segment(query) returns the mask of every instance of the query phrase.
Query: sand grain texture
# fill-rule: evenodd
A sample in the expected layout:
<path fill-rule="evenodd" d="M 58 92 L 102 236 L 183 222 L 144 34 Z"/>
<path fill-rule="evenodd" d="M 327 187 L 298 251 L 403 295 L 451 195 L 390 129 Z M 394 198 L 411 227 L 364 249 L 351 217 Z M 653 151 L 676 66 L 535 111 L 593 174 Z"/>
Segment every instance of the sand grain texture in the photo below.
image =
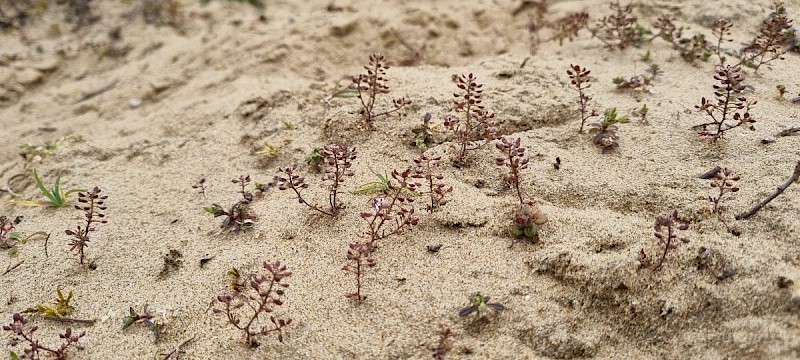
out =
<path fill-rule="evenodd" d="M 74 359 L 155 358 L 186 340 L 185 359 L 266 359 L 424 359 L 445 327 L 454 331 L 449 359 L 615 358 L 776 359 L 800 358 L 800 319 L 790 303 L 800 289 L 775 285 L 780 276 L 800 284 L 800 184 L 796 184 L 750 219 L 735 222 L 733 218 L 786 181 L 800 155 L 800 136 L 781 137 L 766 146 L 760 141 L 788 126 L 800 126 L 800 107 L 776 96 L 775 85 L 784 84 L 792 97 L 800 91 L 800 56 L 793 53 L 747 77 L 756 101 L 754 130 L 734 129 L 718 145 L 697 137 L 690 128 L 707 120 L 692 107 L 713 92 L 713 63 L 686 64 L 663 40 L 639 48 L 610 52 L 584 30 L 574 42 L 544 44 L 530 54 L 527 27 L 529 8 L 514 14 L 518 1 L 268 1 L 264 11 L 236 2 L 213 0 L 207 6 L 184 0 L 179 27 L 146 25 L 135 5 L 96 1 L 97 22 L 72 32 L 55 7 L 18 33 L 0 35 L 0 53 L 17 56 L 0 65 L 0 187 L 11 177 L 35 168 L 49 181 L 62 173 L 66 188 L 100 186 L 107 195 L 109 224 L 100 226 L 86 251 L 98 269 L 85 271 L 67 247 L 64 231 L 82 221 L 79 210 L 3 206 L 0 214 L 25 217 L 16 229 L 22 233 L 51 232 L 47 258 L 41 241 L 23 245 L 17 255 L 0 254 L 0 270 L 24 260 L 23 265 L 0 278 L 0 319 L 6 325 L 14 312 L 52 299 L 56 287 L 75 290 L 75 317 L 96 318 Z M 357 306 L 343 296 L 352 291 L 354 279 L 342 271 L 347 243 L 364 239 L 366 227 L 358 213 L 368 208 L 369 195 L 351 195 L 357 185 L 375 179 L 372 173 L 404 168 L 418 155 L 411 130 L 428 111 L 440 131 L 443 118 L 452 112 L 453 75 L 472 72 L 485 84 L 484 104 L 498 115 L 502 135 L 520 137 L 532 160 L 523 177 L 523 189 L 549 217 L 538 243 L 511 242 L 505 227 L 516 200 L 494 162 L 494 146 L 472 152 L 466 168 L 448 166 L 455 154 L 448 132 L 437 132 L 432 150 L 447 160 L 441 170 L 454 191 L 445 207 L 430 216 L 419 207 L 420 226 L 404 235 L 385 240 L 375 255 L 378 265 L 365 275 L 366 302 Z M 238 198 L 231 179 L 247 173 L 260 182 L 270 182 L 280 166 L 303 161 L 311 151 L 337 139 L 358 146 L 354 178 L 347 178 L 344 214 L 334 221 L 303 208 L 288 191 L 273 190 L 252 205 L 259 218 L 252 230 L 240 234 L 208 235 L 220 223 L 201 210 L 212 201 L 225 205 Z M 281 313 L 293 319 L 282 345 L 268 338 L 257 349 L 247 349 L 240 334 L 207 308 L 226 287 L 228 268 L 254 275 L 264 260 L 282 260 L 294 274 Z M 667 11 L 690 30 L 711 36 L 710 25 L 718 16 L 734 21 L 734 44 L 750 40 L 769 11 L 769 2 L 729 1 L 722 5 L 695 1 L 647 1 L 635 11 L 646 26 Z M 363 129 L 356 98 L 322 101 L 338 81 L 345 87 L 374 51 L 387 55 L 392 96 L 409 96 L 414 102 L 404 117 L 379 118 L 376 132 Z M 577 131 L 579 118 L 566 74 L 569 64 L 579 64 L 592 70 L 594 109 L 616 108 L 633 121 L 620 126 L 621 148 L 604 155 Z M 673 251 L 661 271 L 638 270 L 637 253 L 661 251 L 651 231 L 656 217 L 674 209 L 690 224 L 690 243 Z M 736 237 L 706 211 L 712 190 L 698 175 L 717 165 L 733 168 L 741 177 L 739 194 L 725 205 L 730 224 L 742 233 Z M 650 93 L 617 91 L 610 79 L 640 73 L 649 66 L 639 60 L 647 48 L 664 72 Z M 129 305 L 139 309 L 145 303 L 169 325 L 159 343 L 142 327 L 120 330 Z M 459 318 L 457 313 L 477 290 L 504 304 L 509 310 L 485 322 Z M 20 143 L 43 143 L 70 134 L 80 134 L 85 141 L 65 144 L 39 164 L 26 164 L 18 155 Z M 608 12 L 606 1 L 561 1 L 551 4 L 549 19 L 584 9 L 593 21 Z M 181 251 L 185 265 L 164 279 L 157 278 L 169 250 Z M 53 342 L 62 325 L 36 319 L 41 337 Z M 309 197 L 324 201 L 317 174 L 307 176 Z M 281 145 L 274 160 L 256 156 L 264 141 Z M 207 201 L 190 187 L 201 175 L 207 176 Z M 31 184 L 19 189 L 24 198 L 39 198 L 38 190 Z M 633 115 L 645 103 L 650 110 L 646 122 Z M 48 35 L 49 25 L 60 22 L 63 35 Z M 788 4 L 789 16 L 798 19 L 800 5 Z M 728 268 L 737 274 L 722 281 L 716 276 Z M 198 261 L 208 253 L 216 257 L 201 269 Z M 478 178 L 487 182 L 483 189 L 473 186 Z M 389 97 L 379 100 L 379 108 L 390 105 Z M 434 255 L 425 246 L 442 244 Z M 12 199 L 0 192 L 0 203 Z"/>

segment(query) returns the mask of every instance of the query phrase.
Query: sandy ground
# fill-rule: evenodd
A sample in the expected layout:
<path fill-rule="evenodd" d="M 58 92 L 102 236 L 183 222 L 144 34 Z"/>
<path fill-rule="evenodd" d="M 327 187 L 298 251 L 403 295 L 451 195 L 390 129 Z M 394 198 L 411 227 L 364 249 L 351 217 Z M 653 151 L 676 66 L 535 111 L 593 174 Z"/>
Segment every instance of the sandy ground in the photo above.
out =
<path fill-rule="evenodd" d="M 189 338 L 181 358 L 428 359 L 442 329 L 453 330 L 446 359 L 608 358 L 785 359 L 800 357 L 797 287 L 778 278 L 800 283 L 800 184 L 796 184 L 754 216 L 739 222 L 732 218 L 787 180 L 800 154 L 800 136 L 780 137 L 766 146 L 760 141 L 788 126 L 800 126 L 800 107 L 787 100 L 800 92 L 800 56 L 792 53 L 757 72 L 745 70 L 757 106 L 751 112 L 757 120 L 752 129 L 734 129 L 718 144 L 697 137 L 691 127 L 707 120 L 692 107 L 712 94 L 714 60 L 689 66 L 663 40 L 623 51 L 610 51 L 584 30 L 574 42 L 542 44 L 534 55 L 530 51 L 527 17 L 535 11 L 517 1 L 267 1 L 264 10 L 242 3 L 214 0 L 207 5 L 184 1 L 176 26 L 145 24 L 139 2 L 95 1 L 96 22 L 74 30 L 55 4 L 19 31 L 0 35 L 0 184 L 35 168 L 49 182 L 62 173 L 65 188 L 100 186 L 108 196 L 108 224 L 99 225 L 86 252 L 97 269 L 85 270 L 68 248 L 64 231 L 82 222 L 79 210 L 2 206 L 0 214 L 25 217 L 16 229 L 23 234 L 50 232 L 47 257 L 41 240 L 25 244 L 16 255 L 0 254 L 0 270 L 23 263 L 0 278 L 0 320 L 7 325 L 13 313 L 53 299 L 57 287 L 75 292 L 73 317 L 98 319 L 81 342 L 86 349 L 70 353 L 74 359 L 159 358 Z M 446 205 L 431 215 L 418 208 L 420 224 L 407 234 L 385 240 L 375 254 L 377 265 L 364 277 L 366 300 L 360 305 L 344 297 L 354 289 L 354 278 L 342 271 L 348 243 L 364 240 L 365 222 L 357 215 L 368 208 L 370 195 L 352 195 L 357 185 L 375 179 L 372 173 L 407 167 L 421 152 L 411 145 L 413 129 L 429 111 L 437 131 L 429 151 L 444 155 L 444 180 L 455 188 Z M 471 153 L 469 167 L 451 167 L 455 149 L 441 122 L 452 110 L 453 76 L 473 72 L 484 85 L 484 103 L 498 115 L 500 134 L 520 138 L 532 158 L 521 185 L 549 217 L 537 243 L 513 242 L 505 231 L 516 200 L 495 163 L 493 145 Z M 308 211 L 287 191 L 272 190 L 251 206 L 259 216 L 252 230 L 237 234 L 209 235 L 219 222 L 201 209 L 210 203 L 230 204 L 239 196 L 230 180 L 244 174 L 269 183 L 279 167 L 303 161 L 312 150 L 339 139 L 359 148 L 343 199 L 347 209 L 335 220 Z M 253 350 L 245 345 L 241 333 L 208 310 L 216 295 L 226 292 L 228 270 L 235 266 L 246 276 L 258 273 L 262 261 L 284 261 L 293 273 L 280 315 L 294 319 L 281 343 L 269 338 Z M 769 11 L 769 2 L 642 1 L 636 11 L 645 26 L 667 12 L 690 30 L 711 36 L 710 25 L 718 16 L 732 20 L 734 44 L 750 40 Z M 409 96 L 414 104 L 402 117 L 379 118 L 373 131 L 364 129 L 356 98 L 325 99 L 339 81 L 345 87 L 375 51 L 387 55 L 392 96 Z M 592 106 L 599 110 L 615 107 L 632 121 L 620 126 L 620 148 L 604 155 L 578 129 L 580 120 L 565 71 L 572 63 L 593 71 Z M 652 234 L 655 217 L 675 209 L 689 225 L 689 243 L 673 251 L 661 271 L 639 270 L 638 252 L 656 255 L 661 249 Z M 725 204 L 724 219 L 742 234 L 734 236 L 708 211 L 709 182 L 697 176 L 719 164 L 741 174 L 740 191 Z M 648 65 L 639 60 L 648 49 L 664 72 L 648 92 L 617 91 L 610 79 L 642 73 Z M 122 331 L 122 318 L 129 308 L 146 305 L 167 325 L 159 342 L 140 325 Z M 485 320 L 457 317 L 478 290 L 509 309 Z M 588 10 L 592 23 L 609 12 L 606 1 L 555 1 L 546 16 L 553 20 L 571 11 Z M 74 133 L 84 141 L 62 143 L 52 155 L 32 164 L 19 157 L 19 143 L 42 144 Z M 55 342 L 64 324 L 34 318 L 44 342 Z M 184 265 L 164 278 L 157 277 L 170 250 L 180 251 Z M 12 183 L 23 199 L 39 199 L 39 191 L 27 180 Z M 323 201 L 318 175 L 310 174 L 308 196 Z M 265 141 L 280 145 L 274 159 L 255 154 Z M 207 200 L 190 187 L 203 174 L 207 179 Z M 645 103 L 650 110 L 645 121 L 634 114 Z M 788 4 L 789 16 L 798 17 L 800 5 Z M 788 88 L 786 98 L 777 98 L 778 83 Z M 198 261 L 206 255 L 216 256 L 201 269 Z M 0 193 L 2 203 L 13 199 L 8 193 Z M 437 254 L 425 249 L 441 243 Z M 736 275 L 719 280 L 725 270 Z"/>

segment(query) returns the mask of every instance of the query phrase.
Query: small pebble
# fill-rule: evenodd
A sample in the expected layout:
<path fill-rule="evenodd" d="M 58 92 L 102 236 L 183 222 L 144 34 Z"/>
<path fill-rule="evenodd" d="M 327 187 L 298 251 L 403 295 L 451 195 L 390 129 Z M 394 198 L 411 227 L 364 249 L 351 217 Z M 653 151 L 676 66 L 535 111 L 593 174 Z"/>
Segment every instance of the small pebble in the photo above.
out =
<path fill-rule="evenodd" d="M 141 105 L 141 100 L 137 98 L 132 98 L 129 100 L 129 104 L 130 108 L 134 109 Z"/>

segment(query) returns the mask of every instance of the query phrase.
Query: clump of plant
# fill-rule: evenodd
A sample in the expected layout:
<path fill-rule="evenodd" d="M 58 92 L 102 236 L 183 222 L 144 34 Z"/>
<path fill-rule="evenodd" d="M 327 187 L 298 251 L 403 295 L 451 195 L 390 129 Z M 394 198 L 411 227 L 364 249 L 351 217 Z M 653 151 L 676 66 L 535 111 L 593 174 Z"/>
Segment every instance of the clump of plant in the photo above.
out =
<path fill-rule="evenodd" d="M 596 145 L 601 148 L 603 153 L 607 153 L 619 146 L 619 138 L 617 134 L 618 127 L 617 124 L 623 124 L 629 122 L 628 118 L 624 116 L 619 116 L 616 108 L 606 109 L 604 113 L 604 119 L 600 122 L 589 123 L 589 132 L 596 132 L 591 141 Z"/>
<path fill-rule="evenodd" d="M 413 129 L 412 128 L 412 133 L 414 133 L 414 138 L 413 145 L 419 149 L 423 151 L 427 150 L 427 146 L 432 142 L 432 129 L 430 123 L 432 117 L 430 113 L 426 112 L 423 116 L 421 124 Z"/>
<path fill-rule="evenodd" d="M 297 174 L 298 165 L 293 165 L 278 169 L 284 175 L 279 177 L 279 190 L 292 190 L 298 198 L 298 202 L 305 205 L 314 210 L 323 214 L 336 217 L 345 206 L 338 199 L 338 195 L 341 189 L 342 184 L 347 177 L 352 177 L 354 173 L 351 168 L 352 162 L 357 156 L 357 151 L 355 147 L 351 147 L 341 143 L 332 143 L 324 147 L 320 153 L 324 161 L 324 170 L 321 186 L 327 190 L 329 195 L 328 208 L 326 209 L 319 205 L 308 202 L 302 195 L 302 190 L 310 187 L 305 181 L 305 177 Z"/>
<path fill-rule="evenodd" d="M 325 160 L 321 154 L 321 149 L 315 147 L 305 160 L 306 164 L 312 168 L 316 173 L 321 173 L 322 171 Z"/>
<path fill-rule="evenodd" d="M 63 192 L 60 187 L 61 183 L 61 175 L 58 176 L 52 189 L 48 189 L 38 175 L 37 170 L 33 170 L 34 181 L 41 192 L 48 200 L 38 201 L 14 200 L 6 202 L 6 205 L 38 206 L 49 206 L 58 208 L 66 206 L 68 204 L 69 196 L 74 193 L 85 192 L 85 189 L 73 189 Z"/>
<path fill-rule="evenodd" d="M 448 186 L 442 182 L 444 176 L 440 173 L 435 173 L 434 169 L 440 162 L 442 156 L 421 154 L 417 159 L 414 159 L 415 166 L 415 170 L 412 177 L 425 180 L 424 185 L 428 188 L 424 191 L 420 190 L 422 194 L 427 194 L 430 199 L 430 204 L 426 205 L 427 212 L 433 212 L 441 206 L 446 204 L 445 195 L 453 191 L 453 186 Z M 422 187 L 417 187 L 421 190 Z"/>
<path fill-rule="evenodd" d="M 638 46 L 645 41 L 644 36 L 647 31 L 637 23 L 637 18 L 633 13 L 633 4 L 623 6 L 618 2 L 610 2 L 609 7 L 613 13 L 602 18 L 598 21 L 596 28 L 591 29 L 592 35 L 602 41 L 608 48 L 612 49 L 616 48 L 621 50 L 631 46 Z"/>
<path fill-rule="evenodd" d="M 19 246 L 26 243 L 29 241 L 38 237 L 50 237 L 47 233 L 42 231 L 36 232 L 26 237 L 22 237 L 20 233 L 15 231 L 15 224 L 5 216 L 0 216 L 0 250 L 7 250 L 9 255 L 14 255 L 18 252 Z"/>
<path fill-rule="evenodd" d="M 256 347 L 260 344 L 256 341 L 258 337 L 276 334 L 279 342 L 283 342 L 283 328 L 291 324 L 291 319 L 278 318 L 273 314 L 278 307 L 284 304 L 285 289 L 290 286 L 283 281 L 292 275 L 285 265 L 279 261 L 272 263 L 264 261 L 263 268 L 267 271 L 267 275 L 262 275 L 255 277 L 249 281 L 248 286 L 230 293 L 217 296 L 218 306 L 213 309 L 214 314 L 224 315 L 230 324 L 244 333 L 246 343 L 251 347 Z M 269 324 L 265 323 L 268 316 Z"/>
<path fill-rule="evenodd" d="M 469 315 L 473 313 L 477 313 L 477 317 L 482 318 L 489 314 L 488 313 L 489 309 L 496 311 L 502 311 L 507 308 L 502 304 L 497 302 L 490 302 L 490 296 L 484 296 L 480 293 L 476 293 L 475 295 L 470 298 L 471 304 L 464 308 L 459 311 L 459 316 L 464 317 Z"/>
<path fill-rule="evenodd" d="M 521 139 L 517 138 L 513 140 L 503 137 L 495 144 L 497 149 L 501 152 L 503 156 L 495 158 L 495 162 L 497 166 L 507 167 L 508 172 L 506 176 L 506 180 L 516 192 L 519 204 L 513 215 L 513 223 L 510 228 L 511 234 L 515 237 L 522 237 L 530 239 L 535 239 L 538 235 L 538 227 L 547 222 L 547 218 L 532 201 L 526 200 L 521 188 L 521 177 L 522 171 L 528 168 L 529 159 L 525 154 L 526 149 L 521 144 Z"/>
<path fill-rule="evenodd" d="M 202 195 L 204 199 L 207 199 L 206 194 L 206 184 L 205 186 L 206 180 L 207 180 L 205 176 L 201 176 L 196 183 L 192 185 L 192 188 L 196 190 L 197 192 L 198 193 Z"/>
<path fill-rule="evenodd" d="M 549 220 L 534 203 L 527 203 L 519 206 L 513 214 L 513 223 L 510 229 L 510 234 L 517 238 L 536 239 L 538 235 L 539 228 Z"/>
<path fill-rule="evenodd" d="M 68 357 L 68 352 L 71 347 L 82 351 L 82 346 L 78 344 L 80 339 L 87 333 L 74 334 L 68 326 L 63 333 L 58 336 L 63 341 L 60 345 L 54 346 L 49 346 L 42 344 L 40 340 L 34 337 L 34 333 L 38 330 L 38 326 L 30 324 L 30 320 L 25 318 L 22 314 L 15 313 L 12 318 L 12 323 L 3 326 L 3 330 L 11 333 L 11 340 L 8 344 L 13 347 L 22 345 L 23 349 L 21 354 L 12 351 L 10 355 L 12 359 L 41 359 L 46 353 L 58 360 L 66 360 Z"/>
<path fill-rule="evenodd" d="M 716 141 L 724 137 L 725 132 L 746 124 L 754 123 L 755 119 L 751 117 L 749 111 L 757 102 L 747 100 L 743 93 L 747 86 L 743 83 L 745 79 L 740 66 L 725 65 L 717 68 L 714 78 L 721 83 L 713 85 L 716 101 L 710 100 L 703 97 L 699 105 L 695 105 L 696 109 L 706 113 L 711 119 L 711 121 L 693 127 L 693 129 L 702 129 L 697 133 L 702 137 L 710 137 L 712 141 Z"/>
<path fill-rule="evenodd" d="M 74 307 L 70 303 L 74 295 L 74 293 L 71 289 L 65 297 L 60 288 L 56 288 L 56 299 L 52 305 L 46 304 L 38 304 L 23 311 L 23 313 L 31 313 L 41 315 L 41 316 L 58 318 L 66 316 L 70 314 L 74 311 Z"/>
<path fill-rule="evenodd" d="M 782 58 L 786 51 L 786 38 L 793 35 L 792 20 L 788 18 L 783 2 L 774 2 L 775 11 L 761 23 L 758 35 L 753 39 L 751 43 L 742 50 L 739 64 L 753 68 L 755 72 L 763 65 Z"/>
<path fill-rule="evenodd" d="M 624 90 L 631 90 L 650 91 L 653 82 L 659 75 L 663 74 L 663 72 L 658 64 L 651 64 L 649 68 L 646 70 L 646 74 L 641 74 L 635 75 L 626 80 L 622 77 L 616 77 L 611 80 L 616 85 L 617 89 Z"/>
<path fill-rule="evenodd" d="M 258 216 L 250 210 L 250 204 L 255 196 L 246 188 L 252 181 L 249 175 L 242 175 L 237 179 L 232 179 L 231 182 L 240 186 L 239 194 L 243 197 L 234 203 L 226 210 L 219 205 L 215 203 L 203 209 L 215 217 L 225 216 L 225 218 L 216 234 L 219 234 L 225 231 L 232 232 L 238 232 L 252 227 Z"/>
<path fill-rule="evenodd" d="M 348 245 L 347 258 L 348 263 L 343 266 L 342 270 L 349 273 L 353 274 L 356 280 L 356 288 L 355 292 L 346 295 L 346 296 L 359 302 L 363 301 L 367 297 L 362 294 L 362 278 L 367 269 L 367 268 L 374 267 L 376 263 L 372 255 L 375 249 L 375 244 L 372 242 L 365 242 L 363 243 L 352 243 Z"/>
<path fill-rule="evenodd" d="M 20 155 L 29 163 L 34 163 L 39 162 L 48 157 L 54 155 L 59 146 L 69 141 L 74 142 L 79 142 L 83 140 L 80 135 L 68 135 L 59 138 L 51 142 L 47 142 L 40 145 L 28 143 L 25 143 L 18 145 L 21 150 Z"/>
<path fill-rule="evenodd" d="M 732 23 L 726 19 L 719 19 L 712 25 L 712 31 L 715 36 L 717 40 L 716 45 L 712 48 L 714 52 L 717 56 L 719 60 L 720 65 L 725 63 L 726 59 L 723 55 L 723 43 L 733 41 L 733 39 L 728 38 L 731 34 Z"/>
<path fill-rule="evenodd" d="M 369 211 L 360 212 L 360 217 L 368 222 L 369 229 L 367 234 L 373 244 L 380 240 L 394 235 L 401 234 L 410 227 L 417 225 L 418 219 L 415 214 L 413 205 L 414 197 L 408 193 L 414 193 L 422 185 L 414 180 L 411 168 L 401 171 L 393 170 L 391 175 L 392 179 L 387 183 L 387 188 L 369 202 L 371 207 Z"/>
<path fill-rule="evenodd" d="M 653 26 L 657 31 L 655 35 L 649 40 L 659 38 L 670 43 L 685 62 L 693 63 L 697 60 L 706 61 L 716 52 L 721 60 L 723 58 L 718 47 L 713 53 L 710 49 L 712 46 L 706 39 L 704 34 L 696 34 L 691 37 L 683 37 L 684 27 L 677 27 L 674 23 L 674 18 L 669 15 L 663 15 L 657 19 Z M 721 23 L 719 22 L 715 26 L 714 33 L 719 35 L 717 32 Z"/>
<path fill-rule="evenodd" d="M 129 307 L 129 314 L 123 318 L 123 330 L 126 329 L 135 324 L 140 323 L 146 328 L 152 332 L 156 341 L 160 338 L 164 325 L 155 320 L 157 316 L 150 314 L 147 303 L 142 308 L 142 314 L 135 311 L 133 307 Z"/>
<path fill-rule="evenodd" d="M 107 208 L 104 203 L 108 196 L 106 195 L 100 195 L 101 191 L 100 187 L 94 187 L 91 191 L 78 193 L 78 202 L 81 204 L 75 205 L 75 208 L 84 211 L 85 226 L 78 225 L 75 231 L 66 229 L 65 233 L 73 238 L 69 242 L 70 250 L 78 252 L 81 266 L 84 264 L 85 256 L 84 252 L 90 240 L 89 233 L 96 232 L 96 224 L 104 224 L 108 222 L 106 218 L 105 211 Z"/>
<path fill-rule="evenodd" d="M 529 158 L 525 156 L 526 149 L 521 144 L 521 138 L 511 139 L 502 136 L 499 141 L 496 142 L 495 147 L 504 155 L 495 159 L 496 165 L 506 167 L 508 171 L 506 178 L 507 182 L 514 188 L 521 206 L 526 203 L 521 188 L 521 181 L 520 177 L 522 170 L 528 169 Z"/>
<path fill-rule="evenodd" d="M 579 129 L 579 133 L 582 133 L 585 122 L 588 118 L 598 115 L 595 110 L 589 110 L 588 105 L 592 97 L 586 93 L 586 90 L 591 87 L 590 71 L 578 65 L 572 65 L 572 63 L 567 71 L 571 84 L 579 94 L 578 103 L 581 116 L 581 125 Z"/>
<path fill-rule="evenodd" d="M 471 73 L 467 75 L 460 75 L 457 79 L 457 87 L 462 91 L 454 93 L 454 111 L 463 115 L 447 116 L 443 124 L 454 133 L 458 149 L 455 161 L 456 165 L 463 165 L 466 160 L 467 151 L 475 150 L 482 146 L 481 140 L 489 141 L 496 138 L 496 131 L 494 122 L 495 114 L 486 110 L 482 102 L 483 84 L 479 84 L 476 77 Z"/>
<path fill-rule="evenodd" d="M 589 15 L 585 12 L 573 12 L 555 21 L 550 26 L 553 30 L 553 34 L 552 39 L 557 40 L 559 45 L 563 45 L 563 41 L 565 40 L 573 41 L 578 35 L 580 30 L 584 29 L 588 26 Z"/>
<path fill-rule="evenodd" d="M 400 110 L 404 107 L 412 104 L 411 100 L 404 97 L 398 98 L 393 100 L 393 108 L 382 112 L 376 113 L 375 108 L 377 96 L 381 94 L 388 94 L 390 90 L 386 76 L 386 71 L 389 67 L 387 66 L 385 57 L 381 54 L 372 54 L 369 58 L 369 65 L 364 66 L 366 73 L 353 76 L 350 88 L 355 89 L 358 93 L 357 98 L 360 100 L 362 107 L 361 113 L 367 125 L 371 126 L 377 117 L 387 115 Z"/>
<path fill-rule="evenodd" d="M 728 200 L 732 195 L 739 191 L 739 187 L 735 183 L 740 180 L 740 176 L 734 173 L 731 169 L 722 167 L 714 176 L 710 188 L 718 190 L 715 195 L 708 196 L 708 199 L 713 205 L 712 213 L 716 214 L 720 214 L 722 210 L 721 203 Z"/>
<path fill-rule="evenodd" d="M 688 230 L 688 224 L 682 224 L 678 223 L 678 213 L 676 209 L 673 213 L 657 216 L 654 228 L 654 235 L 657 239 L 660 245 L 664 247 L 662 254 L 657 262 L 653 263 L 646 254 L 643 249 L 640 250 L 639 259 L 642 268 L 649 268 L 655 271 L 659 270 L 662 266 L 667 257 L 668 252 L 675 249 L 681 244 L 690 242 L 687 237 L 679 237 L 678 232 Z"/>

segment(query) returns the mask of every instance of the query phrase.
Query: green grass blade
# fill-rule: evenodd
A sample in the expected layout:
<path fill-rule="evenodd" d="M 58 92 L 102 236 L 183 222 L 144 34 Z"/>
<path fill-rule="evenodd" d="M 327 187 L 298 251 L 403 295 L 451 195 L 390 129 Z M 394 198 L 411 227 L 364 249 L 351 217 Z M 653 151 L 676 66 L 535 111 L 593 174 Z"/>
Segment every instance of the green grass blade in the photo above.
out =
<path fill-rule="evenodd" d="M 61 176 L 60 174 L 57 178 L 53 191 L 54 198 L 57 200 L 56 205 L 58 207 L 63 207 L 65 203 L 65 199 L 62 195 L 60 191 L 60 186 Z"/>
<path fill-rule="evenodd" d="M 37 186 L 43 194 L 45 196 L 53 203 L 56 204 L 57 202 L 55 198 L 51 192 L 44 186 L 41 180 L 38 175 L 37 171 L 34 168 L 33 172 L 35 181 L 37 185 Z"/>

